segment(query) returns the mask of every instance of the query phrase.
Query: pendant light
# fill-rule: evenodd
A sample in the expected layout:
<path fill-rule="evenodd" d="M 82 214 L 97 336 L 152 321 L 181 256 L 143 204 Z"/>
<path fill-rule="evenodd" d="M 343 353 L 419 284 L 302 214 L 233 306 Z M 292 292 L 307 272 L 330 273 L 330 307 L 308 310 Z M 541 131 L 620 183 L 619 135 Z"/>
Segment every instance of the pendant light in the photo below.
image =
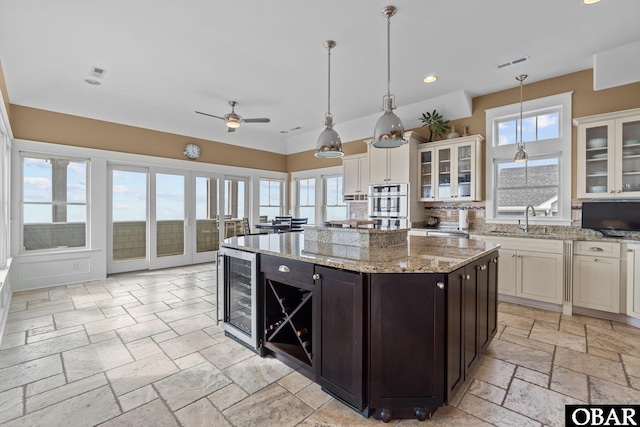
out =
<path fill-rule="evenodd" d="M 517 146 L 517 151 L 514 158 L 514 162 L 528 162 L 528 155 L 525 149 L 525 144 L 523 138 L 523 82 L 529 75 L 523 74 L 515 78 L 520 82 L 520 119 L 520 141 Z"/>
<path fill-rule="evenodd" d="M 328 110 L 325 116 L 325 128 L 318 138 L 315 156 L 323 158 L 331 158 L 344 156 L 340 137 L 337 132 L 333 129 L 333 118 L 330 112 L 330 67 L 331 69 L 330 63 L 331 49 L 336 46 L 336 42 L 332 40 L 328 40 L 324 42 L 324 46 L 328 51 Z"/>
<path fill-rule="evenodd" d="M 395 97 L 390 92 L 390 17 L 396 14 L 397 9 L 393 6 L 386 6 L 382 12 L 382 15 L 387 18 L 387 67 L 388 75 L 387 94 L 383 98 L 383 108 L 385 112 L 376 124 L 374 132 L 374 138 L 372 142 L 372 146 L 378 148 L 394 148 L 399 147 L 407 143 L 404 137 L 404 130 L 403 125 L 399 117 L 392 112 L 395 107 Z"/>

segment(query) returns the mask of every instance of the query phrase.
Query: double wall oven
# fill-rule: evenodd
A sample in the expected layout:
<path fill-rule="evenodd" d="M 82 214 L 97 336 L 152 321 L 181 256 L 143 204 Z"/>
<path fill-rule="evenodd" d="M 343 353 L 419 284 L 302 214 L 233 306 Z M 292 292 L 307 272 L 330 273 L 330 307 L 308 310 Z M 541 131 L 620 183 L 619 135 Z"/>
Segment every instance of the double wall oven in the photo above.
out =
<path fill-rule="evenodd" d="M 371 185 L 369 188 L 369 206 L 368 213 L 370 219 L 377 221 L 377 225 L 382 228 L 408 228 L 409 190 L 409 184 L 391 184 Z"/>

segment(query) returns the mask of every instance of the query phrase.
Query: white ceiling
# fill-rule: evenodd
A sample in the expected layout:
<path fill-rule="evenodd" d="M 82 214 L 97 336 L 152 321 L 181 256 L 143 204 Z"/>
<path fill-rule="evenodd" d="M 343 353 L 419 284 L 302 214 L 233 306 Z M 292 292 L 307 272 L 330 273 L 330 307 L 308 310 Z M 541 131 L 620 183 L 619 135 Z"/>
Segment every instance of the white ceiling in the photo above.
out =
<path fill-rule="evenodd" d="M 384 6 L 394 4 L 399 10 L 391 20 L 391 86 L 406 128 L 419 126 L 418 114 L 434 107 L 443 112 L 448 120 L 469 115 L 469 98 L 518 86 L 515 76 L 527 72 L 529 83 L 593 67 L 593 57 L 597 53 L 640 40 L 640 0 L 604 0 L 588 7 L 579 0 L 538 0 L 529 2 L 510 0 L 325 0 L 321 1 L 209 0 L 59 0 L 0 0 L 0 56 L 11 103 L 86 117 L 288 154 L 314 148 L 327 107 L 327 52 L 322 43 L 329 38 L 338 42 L 332 53 L 332 112 L 343 141 L 369 137 L 382 108 L 382 97 L 386 92 L 386 19 L 380 14 Z M 270 117 L 270 124 L 244 124 L 234 133 L 227 133 L 223 121 L 195 114 L 194 109 L 221 116 L 230 111 L 228 100 L 238 101 L 236 112 L 245 118 Z M 101 86 L 92 86 L 83 82 L 93 65 L 107 70 Z M 499 70 L 496 65 L 529 54 L 531 61 Z M 430 86 L 422 82 L 424 75 L 435 71 L 440 79 Z M 301 130 L 279 133 L 300 126 Z"/>

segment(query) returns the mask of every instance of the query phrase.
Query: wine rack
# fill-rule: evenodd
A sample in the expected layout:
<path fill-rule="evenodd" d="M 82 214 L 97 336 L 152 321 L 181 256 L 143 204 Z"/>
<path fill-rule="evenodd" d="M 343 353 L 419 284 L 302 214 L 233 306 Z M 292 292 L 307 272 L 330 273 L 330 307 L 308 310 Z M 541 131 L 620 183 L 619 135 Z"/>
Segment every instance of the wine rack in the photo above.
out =
<path fill-rule="evenodd" d="M 285 354 L 310 367 L 313 366 L 312 327 L 312 301 L 313 291 L 301 288 L 270 279 L 266 279 L 265 310 L 265 346 L 273 351 Z"/>

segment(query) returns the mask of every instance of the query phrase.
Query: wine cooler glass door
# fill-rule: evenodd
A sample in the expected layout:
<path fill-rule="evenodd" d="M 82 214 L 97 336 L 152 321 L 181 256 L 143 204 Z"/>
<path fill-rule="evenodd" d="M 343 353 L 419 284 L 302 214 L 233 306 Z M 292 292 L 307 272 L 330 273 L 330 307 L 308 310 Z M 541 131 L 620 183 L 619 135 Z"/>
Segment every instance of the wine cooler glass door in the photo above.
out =
<path fill-rule="evenodd" d="M 253 347 L 257 349 L 257 303 L 256 299 L 257 281 L 256 254 L 225 249 L 223 253 L 224 257 L 225 311 L 225 331 Z"/>

